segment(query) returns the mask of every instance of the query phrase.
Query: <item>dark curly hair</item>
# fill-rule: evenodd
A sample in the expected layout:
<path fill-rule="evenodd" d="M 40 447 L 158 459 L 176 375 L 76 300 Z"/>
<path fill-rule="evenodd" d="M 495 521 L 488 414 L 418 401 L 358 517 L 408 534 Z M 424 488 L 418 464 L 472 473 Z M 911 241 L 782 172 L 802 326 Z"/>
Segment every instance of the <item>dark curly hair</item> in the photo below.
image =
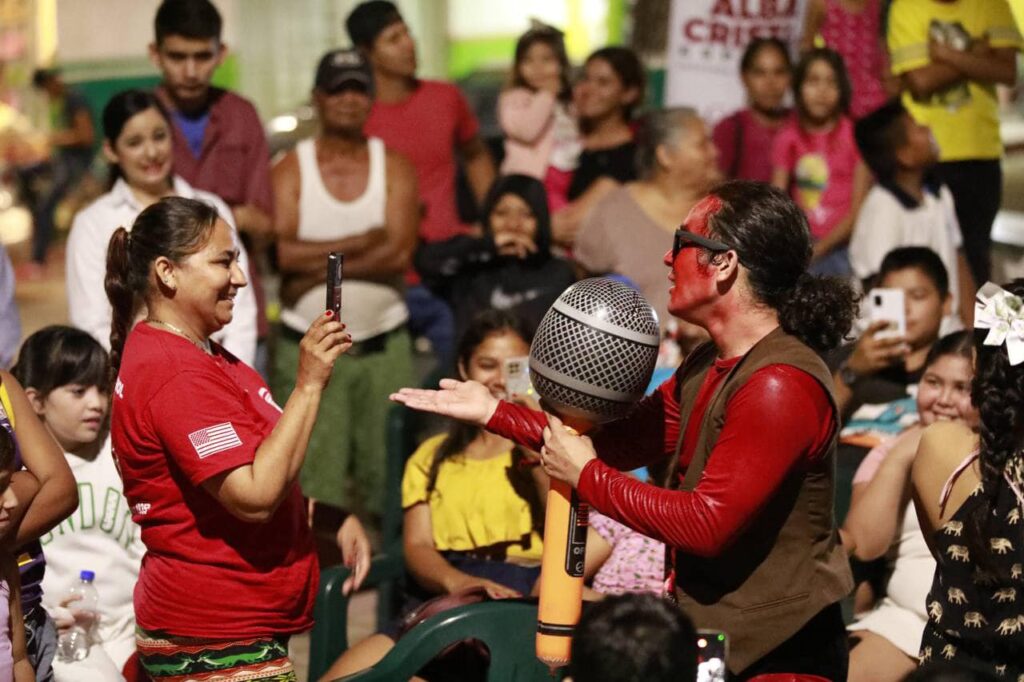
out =
<path fill-rule="evenodd" d="M 731 180 L 714 187 L 710 193 L 721 200 L 723 206 L 709 217 L 708 234 L 736 250 L 740 262 L 747 271 L 749 284 L 757 301 L 777 311 L 782 328 L 816 351 L 825 352 L 838 346 L 849 331 L 857 311 L 858 297 L 848 283 L 837 277 L 813 276 L 806 272 L 813 252 L 806 216 L 787 194 L 765 183 L 742 180 Z"/>
<path fill-rule="evenodd" d="M 975 373 L 971 390 L 972 401 L 979 413 L 979 460 L 983 489 L 982 501 L 970 514 L 969 523 L 973 530 L 968 536 L 970 552 L 982 568 L 995 573 L 995 564 L 992 560 L 988 529 L 992 520 L 992 511 L 1004 496 L 1014 497 L 1014 493 L 1003 481 L 1003 471 L 1008 460 L 1019 453 L 1024 445 L 1024 365 L 1010 366 L 1005 345 L 985 345 L 984 341 L 988 333 L 988 329 L 974 329 Z M 1024 300 L 1024 279 L 1017 279 L 1002 287 L 1008 292 Z"/>
<path fill-rule="evenodd" d="M 491 336 L 509 333 L 519 336 L 528 344 L 533 340 L 523 321 L 515 315 L 507 311 L 488 309 L 477 314 L 460 338 L 457 350 L 457 359 L 460 369 L 468 368 L 471 358 L 478 348 Z M 527 455 L 518 445 L 512 448 L 512 465 L 507 472 L 509 482 L 516 494 L 526 502 L 530 510 L 532 526 L 539 534 L 543 533 L 544 515 L 543 506 L 531 473 L 524 465 Z M 429 471 L 427 489 L 429 495 L 433 493 L 440 468 L 444 461 L 465 451 L 472 441 L 482 433 L 482 428 L 453 420 L 446 437 L 438 447 Z"/>

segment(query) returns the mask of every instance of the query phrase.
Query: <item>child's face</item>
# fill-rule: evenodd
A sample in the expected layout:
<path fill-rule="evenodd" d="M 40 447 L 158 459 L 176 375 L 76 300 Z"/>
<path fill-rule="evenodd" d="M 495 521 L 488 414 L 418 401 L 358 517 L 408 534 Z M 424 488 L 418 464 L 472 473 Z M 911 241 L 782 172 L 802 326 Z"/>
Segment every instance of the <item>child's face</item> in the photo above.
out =
<path fill-rule="evenodd" d="M 809 65 L 799 94 L 807 115 L 815 122 L 824 122 L 834 119 L 839 113 L 838 108 L 840 96 L 840 90 L 837 75 L 829 63 L 821 59 L 817 59 Z"/>
<path fill-rule="evenodd" d="M 539 90 L 560 91 L 562 84 L 562 67 L 555 50 L 548 44 L 541 42 L 534 42 L 526 51 L 518 67 L 522 78 L 531 88 Z"/>
<path fill-rule="evenodd" d="M 41 414 L 48 428 L 63 448 L 67 451 L 73 451 L 80 447 L 93 443 L 98 437 L 103 427 L 109 403 L 108 395 L 97 386 L 82 386 L 75 383 L 55 388 L 41 401 Z"/>
<path fill-rule="evenodd" d="M 506 394 L 504 371 L 504 364 L 507 359 L 529 355 L 530 345 L 516 333 L 509 331 L 500 331 L 489 336 L 475 349 L 469 360 L 468 367 L 461 362 L 459 368 L 462 378 L 480 382 L 485 385 L 495 397 L 504 398 Z"/>
<path fill-rule="evenodd" d="M 13 490 L 10 486 L 12 471 L 4 469 L 0 469 L 0 538 L 5 537 L 11 529 L 11 516 L 12 512 L 18 505 L 18 500 Z"/>
<path fill-rule="evenodd" d="M 937 421 L 964 420 L 971 422 L 976 419 L 976 411 L 971 404 L 970 387 L 973 373 L 971 359 L 958 355 L 942 355 L 927 367 L 918 386 L 917 406 L 922 426 L 928 426 Z"/>
<path fill-rule="evenodd" d="M 904 114 L 903 121 L 905 142 L 897 151 L 897 159 L 902 167 L 914 170 L 926 169 L 938 162 L 939 152 L 937 144 L 928 126 L 918 123 L 908 114 Z"/>
<path fill-rule="evenodd" d="M 521 197 L 513 193 L 507 193 L 501 197 L 494 207 L 489 219 L 490 229 L 495 239 L 506 234 L 513 233 L 529 239 L 535 239 L 537 230 L 537 221 L 528 203 Z"/>
<path fill-rule="evenodd" d="M 752 107 L 760 111 L 775 111 L 782 107 L 785 95 L 790 86 L 790 72 L 785 58 L 775 47 L 767 46 L 758 51 L 754 58 L 750 68 L 741 75 Z"/>
<path fill-rule="evenodd" d="M 951 298 L 948 294 L 943 297 L 933 280 L 916 266 L 888 273 L 880 282 L 881 287 L 903 289 L 905 297 L 906 339 L 911 348 L 915 350 L 929 346 L 938 338 L 943 316 L 950 312 Z"/>

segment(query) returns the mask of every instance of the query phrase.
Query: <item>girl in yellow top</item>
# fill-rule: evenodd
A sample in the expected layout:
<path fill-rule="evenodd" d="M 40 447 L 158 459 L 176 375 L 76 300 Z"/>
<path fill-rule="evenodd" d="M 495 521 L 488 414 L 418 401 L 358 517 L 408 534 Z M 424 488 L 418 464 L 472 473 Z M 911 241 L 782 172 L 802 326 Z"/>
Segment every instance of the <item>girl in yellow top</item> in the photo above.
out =
<path fill-rule="evenodd" d="M 541 572 L 543 508 L 540 501 L 546 496 L 548 480 L 540 466 L 530 466 L 531 456 L 510 441 L 473 426 L 453 421 L 448 432 L 425 441 L 407 462 L 402 485 L 404 515 L 403 544 L 406 567 L 417 583 L 412 591 L 413 602 L 438 595 L 450 594 L 474 587 L 484 587 L 491 598 L 507 598 L 530 594 Z M 457 348 L 459 378 L 484 383 L 496 397 L 505 397 L 504 360 L 529 354 L 529 338 L 518 318 L 504 311 L 490 310 L 478 314 L 466 329 Z M 393 647 L 394 639 L 388 634 L 375 634 L 346 651 L 322 679 L 333 679 L 374 665 Z"/>

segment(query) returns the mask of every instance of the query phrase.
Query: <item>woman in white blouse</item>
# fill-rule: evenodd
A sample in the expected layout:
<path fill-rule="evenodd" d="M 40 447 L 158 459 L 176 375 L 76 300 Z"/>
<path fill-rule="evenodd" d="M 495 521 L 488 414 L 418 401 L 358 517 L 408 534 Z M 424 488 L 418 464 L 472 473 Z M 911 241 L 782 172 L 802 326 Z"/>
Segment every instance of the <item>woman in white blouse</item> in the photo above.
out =
<path fill-rule="evenodd" d="M 166 196 L 178 196 L 202 201 L 213 205 L 222 219 L 235 229 L 232 213 L 225 203 L 213 194 L 195 189 L 172 172 L 173 155 L 170 120 L 158 101 L 151 93 L 140 90 L 127 90 L 114 95 L 104 109 L 102 119 L 104 135 L 103 153 L 111 164 L 112 184 L 110 190 L 75 216 L 66 248 L 66 274 L 70 321 L 75 326 L 87 331 L 109 350 L 111 311 L 103 286 L 106 267 L 107 245 L 116 228 L 122 226 L 130 229 L 135 218 L 142 210 Z M 246 364 L 253 365 L 256 346 L 256 302 L 250 287 L 238 290 L 234 318 L 215 339 Z M 236 236 L 242 270 L 247 272 L 247 255 Z"/>

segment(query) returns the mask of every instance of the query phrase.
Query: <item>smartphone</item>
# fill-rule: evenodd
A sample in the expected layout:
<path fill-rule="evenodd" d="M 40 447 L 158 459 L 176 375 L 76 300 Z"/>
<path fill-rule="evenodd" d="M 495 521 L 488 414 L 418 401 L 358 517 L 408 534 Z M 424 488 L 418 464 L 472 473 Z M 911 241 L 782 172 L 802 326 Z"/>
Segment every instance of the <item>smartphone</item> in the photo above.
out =
<path fill-rule="evenodd" d="M 698 656 L 698 665 L 697 682 L 725 682 L 727 675 L 726 660 L 728 645 L 727 635 L 722 631 L 700 629 L 697 634 Z"/>
<path fill-rule="evenodd" d="M 343 272 L 344 254 L 336 252 L 330 252 L 327 258 L 326 297 L 326 309 L 333 311 L 335 320 L 340 320 L 342 304 L 342 292 Z"/>
<path fill-rule="evenodd" d="M 503 369 L 506 391 L 509 400 L 516 400 L 528 396 L 533 396 L 534 392 L 529 374 L 529 356 L 519 356 L 505 359 Z"/>
<path fill-rule="evenodd" d="M 906 324 L 904 290 L 895 288 L 873 288 L 868 292 L 869 318 L 870 323 L 884 321 L 888 323 L 886 327 L 875 334 L 875 338 L 881 339 L 885 338 L 902 337 L 906 335 Z"/>

